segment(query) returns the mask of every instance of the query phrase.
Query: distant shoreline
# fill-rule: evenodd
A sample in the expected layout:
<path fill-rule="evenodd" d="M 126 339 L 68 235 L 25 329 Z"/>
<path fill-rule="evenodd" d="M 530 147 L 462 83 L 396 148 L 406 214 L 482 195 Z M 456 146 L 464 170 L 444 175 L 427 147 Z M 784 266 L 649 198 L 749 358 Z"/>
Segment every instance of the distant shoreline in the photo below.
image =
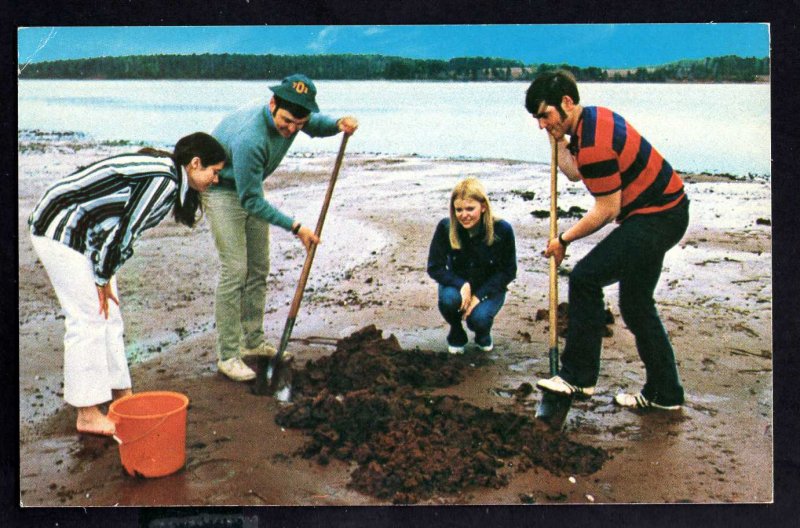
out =
<path fill-rule="evenodd" d="M 296 72 L 303 72 L 317 80 L 345 80 L 410 81 L 419 80 L 473 82 L 490 81 L 495 82 L 528 81 L 547 71 L 569 70 L 578 82 L 651 83 L 684 82 L 703 82 L 740 83 L 767 82 L 770 76 L 770 58 L 730 55 L 676 61 L 656 66 L 640 66 L 629 68 L 582 67 L 569 64 L 525 63 L 519 60 L 491 57 L 458 57 L 447 60 L 437 59 L 426 60 L 376 54 L 271 55 L 239 54 L 206 54 L 185 55 L 175 54 L 100 57 L 27 63 L 18 69 L 18 78 L 60 79 L 173 80 L 262 80 L 279 79 Z"/>

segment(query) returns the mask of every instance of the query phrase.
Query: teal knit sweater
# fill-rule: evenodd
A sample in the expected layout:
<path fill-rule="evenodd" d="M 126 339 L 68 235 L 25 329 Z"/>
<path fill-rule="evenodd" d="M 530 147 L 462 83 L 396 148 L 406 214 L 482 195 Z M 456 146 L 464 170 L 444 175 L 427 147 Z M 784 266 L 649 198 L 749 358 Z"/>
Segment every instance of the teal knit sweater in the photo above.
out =
<path fill-rule="evenodd" d="M 277 130 L 268 105 L 259 104 L 238 110 L 226 116 L 211 133 L 223 146 L 226 152 L 225 165 L 219 176 L 221 187 L 230 186 L 233 181 L 242 206 L 250 213 L 267 222 L 290 230 L 294 220 L 264 199 L 263 182 L 279 165 L 295 138 L 297 133 L 288 138 L 282 137 Z M 314 112 L 301 131 L 312 137 L 322 137 L 333 136 L 339 132 L 335 119 Z"/>

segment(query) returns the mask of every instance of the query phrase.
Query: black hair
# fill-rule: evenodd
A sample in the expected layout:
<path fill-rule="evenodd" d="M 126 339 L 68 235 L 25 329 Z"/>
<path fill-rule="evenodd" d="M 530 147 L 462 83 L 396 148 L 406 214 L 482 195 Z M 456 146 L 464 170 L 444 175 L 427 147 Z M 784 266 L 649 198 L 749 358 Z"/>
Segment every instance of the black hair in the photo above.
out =
<path fill-rule="evenodd" d="M 308 116 L 311 112 L 310 110 L 297 104 L 290 101 L 283 99 L 276 95 L 274 96 L 275 102 L 275 113 L 279 109 L 283 108 L 290 113 L 297 119 L 303 119 Z"/>
<path fill-rule="evenodd" d="M 536 77 L 527 90 L 525 105 L 528 112 L 535 116 L 539 113 L 539 108 L 542 102 L 549 106 L 554 106 L 558 111 L 562 118 L 567 118 L 566 114 L 561 107 L 561 103 L 564 96 L 568 94 L 575 104 L 579 103 L 580 99 L 576 81 L 573 74 L 565 70 L 558 70 L 545 72 Z"/>
<path fill-rule="evenodd" d="M 141 149 L 139 153 L 157 156 L 170 157 L 176 165 L 178 170 L 187 165 L 196 157 L 200 158 L 200 162 L 203 168 L 226 161 L 225 151 L 221 144 L 211 135 L 201 132 L 195 132 L 178 140 L 172 153 L 148 147 Z M 177 199 L 173 208 L 173 216 L 178 223 L 193 227 L 202 216 L 202 207 L 198 190 L 188 187 L 182 204 Z"/>

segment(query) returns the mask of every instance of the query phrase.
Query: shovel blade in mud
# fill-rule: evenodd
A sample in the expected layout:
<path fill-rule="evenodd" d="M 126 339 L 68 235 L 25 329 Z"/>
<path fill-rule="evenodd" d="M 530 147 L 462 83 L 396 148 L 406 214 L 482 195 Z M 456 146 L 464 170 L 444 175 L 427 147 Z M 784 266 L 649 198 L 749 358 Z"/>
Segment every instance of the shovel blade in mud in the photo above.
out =
<path fill-rule="evenodd" d="M 291 401 L 292 369 L 293 358 L 284 356 L 279 361 L 266 357 L 259 357 L 257 362 L 256 377 L 254 383 L 251 387 L 251 392 L 256 395 L 263 396 L 271 395 L 277 400 L 281 402 L 286 403 Z"/>
<path fill-rule="evenodd" d="M 266 396 L 270 394 L 270 382 L 268 377 L 268 373 L 270 369 L 270 358 L 266 357 L 257 357 L 256 377 L 251 389 L 252 393 L 259 396 Z"/>
<path fill-rule="evenodd" d="M 567 418 L 568 413 L 571 407 L 572 398 L 569 396 L 560 395 L 548 392 L 543 392 L 542 398 L 535 414 L 536 419 L 546 424 L 553 430 L 558 431 L 562 430 Z"/>
<path fill-rule="evenodd" d="M 269 386 L 269 393 L 273 395 L 276 400 L 282 403 L 288 403 L 291 401 L 292 387 L 292 368 L 293 358 L 284 356 L 280 361 L 270 364 L 270 368 L 268 372 Z"/>

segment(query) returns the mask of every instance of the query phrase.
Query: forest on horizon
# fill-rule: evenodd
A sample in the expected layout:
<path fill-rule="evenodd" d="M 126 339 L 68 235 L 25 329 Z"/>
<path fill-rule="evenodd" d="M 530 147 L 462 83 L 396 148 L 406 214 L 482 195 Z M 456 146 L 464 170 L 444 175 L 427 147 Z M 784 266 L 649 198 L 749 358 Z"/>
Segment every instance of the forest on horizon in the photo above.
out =
<path fill-rule="evenodd" d="M 620 69 L 582 67 L 566 64 L 525 64 L 519 60 L 484 57 L 463 57 L 446 60 L 416 59 L 379 55 L 332 54 L 326 55 L 275 55 L 207 54 L 185 55 L 141 55 L 49 61 L 20 65 L 17 71 L 20 79 L 204 79 L 255 80 L 278 79 L 297 72 L 304 73 L 313 79 L 342 80 L 419 80 L 442 81 L 499 81 L 530 80 L 544 71 L 564 69 L 572 72 L 578 81 L 599 82 L 764 82 L 769 80 L 770 66 L 769 58 L 741 57 L 733 55 L 667 63 L 663 65 Z"/>

